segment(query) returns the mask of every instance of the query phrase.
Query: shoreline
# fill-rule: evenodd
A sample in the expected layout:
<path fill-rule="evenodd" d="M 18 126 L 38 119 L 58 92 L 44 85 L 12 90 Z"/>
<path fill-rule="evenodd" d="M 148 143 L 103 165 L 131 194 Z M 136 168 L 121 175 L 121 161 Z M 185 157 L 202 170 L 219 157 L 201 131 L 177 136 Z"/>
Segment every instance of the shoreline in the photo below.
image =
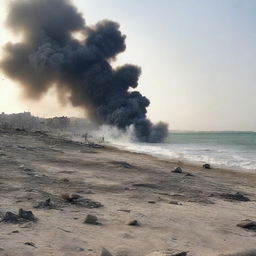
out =
<path fill-rule="evenodd" d="M 148 153 L 135 151 L 122 148 L 122 146 L 115 145 L 114 142 L 112 145 L 110 142 L 110 146 L 108 145 L 105 146 L 108 147 L 112 147 L 118 150 L 135 154 L 138 154 L 150 156 L 159 160 L 167 161 L 173 164 L 182 165 L 189 167 L 198 168 L 202 168 L 203 163 L 204 164 L 207 164 L 207 162 L 192 161 L 180 160 L 172 158 L 168 158 L 167 156 L 161 155 L 156 155 Z M 213 164 L 211 164 L 211 169 L 209 170 L 223 170 L 241 173 L 239 172 L 250 174 L 256 174 L 256 173 L 254 170 L 250 170 L 241 168 L 237 168 L 225 166 L 217 166 Z M 205 169 L 206 171 L 208 170 L 206 169 Z"/>
<path fill-rule="evenodd" d="M 208 170 L 184 164 L 178 165 L 183 169 L 183 173 L 173 173 L 172 170 L 177 167 L 177 163 L 157 158 L 149 155 L 121 150 L 111 146 L 99 148 L 75 142 L 55 136 L 26 132 L 10 132 L 1 134 L 0 147 L 1 170 L 0 175 L 0 218 L 8 211 L 15 213 L 20 209 L 31 210 L 38 220 L 34 223 L 13 224 L 0 222 L 1 233 L 0 238 L 0 255 L 7 256 L 39 255 L 98 256 L 103 246 L 114 256 L 146 256 L 152 252 L 174 250 L 189 251 L 188 256 L 220 256 L 255 248 L 255 232 L 242 229 L 236 225 L 245 219 L 255 220 L 256 204 L 256 174 L 215 169 Z M 88 214 L 97 216 L 100 225 L 92 225 L 84 223 Z M 68 195 L 79 195 L 78 204 L 65 199 Z M 137 220 L 140 226 L 131 226 L 127 223 Z M 52 209 L 44 204 L 48 198 L 52 204 Z M 242 194 L 250 201 L 239 201 Z M 33 243 L 35 247 L 29 246 L 25 243 Z M 43 207 L 34 208 L 37 204 Z M 88 201 L 92 208 L 87 207 Z M 239 191 L 238 200 L 235 198 Z"/>
<path fill-rule="evenodd" d="M 195 166 L 200 168 L 203 164 L 210 163 L 213 168 L 227 170 L 231 170 L 240 172 L 255 173 L 256 173 L 256 169 L 251 169 L 247 168 L 230 166 L 219 164 L 207 162 L 192 160 L 180 160 L 176 158 L 172 158 L 163 154 L 159 154 L 155 153 L 152 154 L 148 152 L 140 152 L 139 150 L 126 148 L 125 147 L 124 145 L 120 145 L 113 143 L 110 142 L 110 144 L 118 149 L 123 150 L 127 150 L 128 152 L 139 153 L 154 156 L 154 157 L 175 162 L 181 162 L 187 165 Z"/>
<path fill-rule="evenodd" d="M 112 146 L 106 146 L 106 148 L 112 150 L 129 154 L 132 154 L 140 156 L 141 155 L 145 157 L 147 157 L 153 161 L 158 161 L 164 163 L 170 164 L 173 168 L 180 167 L 194 172 L 198 172 L 206 175 L 207 176 L 222 175 L 226 174 L 226 176 L 230 176 L 239 178 L 243 178 L 247 180 L 249 182 L 248 185 L 252 183 L 252 186 L 255 187 L 256 185 L 256 173 L 254 172 L 249 172 L 242 170 L 227 168 L 213 167 L 210 169 L 205 169 L 202 165 L 190 163 L 188 162 L 170 159 L 164 157 L 151 155 L 146 153 L 135 152 L 124 149 L 119 148 L 114 145 L 110 145 Z M 171 172 L 174 169 L 170 169 Z"/>

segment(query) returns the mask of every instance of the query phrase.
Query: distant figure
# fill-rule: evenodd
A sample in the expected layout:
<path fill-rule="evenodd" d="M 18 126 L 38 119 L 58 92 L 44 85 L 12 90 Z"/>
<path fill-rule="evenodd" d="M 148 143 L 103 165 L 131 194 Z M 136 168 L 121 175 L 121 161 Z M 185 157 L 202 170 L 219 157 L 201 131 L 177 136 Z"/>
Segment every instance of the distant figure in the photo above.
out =
<path fill-rule="evenodd" d="M 104 136 L 103 136 L 99 139 L 99 143 L 104 143 Z"/>
<path fill-rule="evenodd" d="M 86 141 L 89 145 L 88 134 L 89 133 L 85 133 L 82 137 L 85 139 L 85 143 Z"/>

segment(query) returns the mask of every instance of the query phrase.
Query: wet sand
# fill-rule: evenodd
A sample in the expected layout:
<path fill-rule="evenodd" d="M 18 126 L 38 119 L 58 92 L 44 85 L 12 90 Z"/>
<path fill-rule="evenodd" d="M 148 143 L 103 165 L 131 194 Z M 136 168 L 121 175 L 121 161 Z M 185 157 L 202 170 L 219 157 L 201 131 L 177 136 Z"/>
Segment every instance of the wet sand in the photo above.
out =
<path fill-rule="evenodd" d="M 246 230 L 235 226 L 244 219 L 256 220 L 256 174 L 218 169 L 205 169 L 164 160 L 142 154 L 132 153 L 109 147 L 97 148 L 40 133 L 16 132 L 0 132 L 0 160 L 1 164 L 0 181 L 0 216 L 3 217 L 7 210 L 16 213 L 20 208 L 33 211 L 37 221 L 17 224 L 0 222 L 0 255 L 12 256 L 27 255 L 50 255 L 63 256 L 83 255 L 93 256 L 98 255 L 102 247 L 106 248 L 115 256 L 144 256 L 155 251 L 162 251 L 170 249 L 177 249 L 189 252 L 188 255 L 204 256 L 226 254 L 256 248 L 256 232 Z M 239 192 L 250 199 L 250 201 L 240 201 L 229 199 L 222 195 L 233 194 Z M 84 223 L 87 214 L 97 215 L 100 225 L 92 225 Z M 53 207 L 45 207 L 33 208 L 49 198 Z M 66 201 L 67 195 L 75 194 L 81 197 L 77 202 Z M 132 226 L 126 225 L 133 220 L 137 220 L 141 226 Z M 170 172 L 178 166 L 183 169 L 183 173 Z M 94 203 L 99 203 L 103 206 L 94 208 Z"/>

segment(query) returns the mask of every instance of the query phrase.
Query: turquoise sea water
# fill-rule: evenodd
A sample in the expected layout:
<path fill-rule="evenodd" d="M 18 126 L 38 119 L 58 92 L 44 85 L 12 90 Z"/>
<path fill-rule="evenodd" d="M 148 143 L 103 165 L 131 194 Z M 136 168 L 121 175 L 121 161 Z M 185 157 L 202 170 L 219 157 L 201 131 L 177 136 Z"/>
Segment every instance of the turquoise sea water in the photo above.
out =
<path fill-rule="evenodd" d="M 138 143 L 119 143 L 119 145 L 128 150 L 137 152 L 141 152 L 166 158 L 174 160 L 178 160 L 195 164 L 210 163 L 212 166 L 251 171 L 256 172 L 256 132 L 170 132 L 168 137 L 165 143 L 156 144 Z"/>
<path fill-rule="evenodd" d="M 214 145 L 236 147 L 247 149 L 250 149 L 256 151 L 256 132 L 183 132 L 172 132 L 171 134 L 170 132 L 167 141 L 168 143 L 181 144 L 191 144 L 210 145 Z"/>

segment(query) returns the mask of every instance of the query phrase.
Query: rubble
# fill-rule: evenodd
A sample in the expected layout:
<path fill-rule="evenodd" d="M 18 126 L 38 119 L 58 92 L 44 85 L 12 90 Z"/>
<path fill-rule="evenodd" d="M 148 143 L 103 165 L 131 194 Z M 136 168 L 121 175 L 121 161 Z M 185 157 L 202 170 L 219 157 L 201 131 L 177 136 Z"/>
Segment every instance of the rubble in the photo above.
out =
<path fill-rule="evenodd" d="M 231 193 L 226 193 L 220 194 L 220 198 L 221 197 L 228 200 L 235 201 L 242 201 L 246 202 L 251 200 L 250 199 L 242 194 L 243 193 L 238 192 L 233 194 Z"/>
<path fill-rule="evenodd" d="M 171 172 L 176 173 L 182 173 L 183 171 L 181 167 L 178 167 L 176 168 Z"/>
<path fill-rule="evenodd" d="M 19 211 L 18 215 L 8 211 L 4 216 L 1 221 L 1 222 L 17 224 L 32 221 L 30 222 L 35 222 L 36 220 L 35 216 L 33 215 L 32 211 L 26 211 L 22 209 L 19 209 Z"/>
<path fill-rule="evenodd" d="M 62 194 L 61 196 L 64 200 L 65 201 L 71 204 L 76 205 L 87 208 L 99 208 L 104 206 L 99 202 L 94 201 L 89 199 L 82 198 L 80 195 L 76 194 L 68 195 L 70 194 Z"/>
<path fill-rule="evenodd" d="M 50 198 L 49 198 L 44 201 L 40 202 L 36 205 L 35 204 L 34 208 L 42 209 L 46 209 L 44 208 L 49 209 L 55 209 L 58 207 L 53 203 L 52 202 Z"/>
<path fill-rule="evenodd" d="M 245 229 L 250 230 L 256 231 L 256 221 L 246 220 L 242 221 L 241 223 L 237 224 L 237 226 Z"/>

